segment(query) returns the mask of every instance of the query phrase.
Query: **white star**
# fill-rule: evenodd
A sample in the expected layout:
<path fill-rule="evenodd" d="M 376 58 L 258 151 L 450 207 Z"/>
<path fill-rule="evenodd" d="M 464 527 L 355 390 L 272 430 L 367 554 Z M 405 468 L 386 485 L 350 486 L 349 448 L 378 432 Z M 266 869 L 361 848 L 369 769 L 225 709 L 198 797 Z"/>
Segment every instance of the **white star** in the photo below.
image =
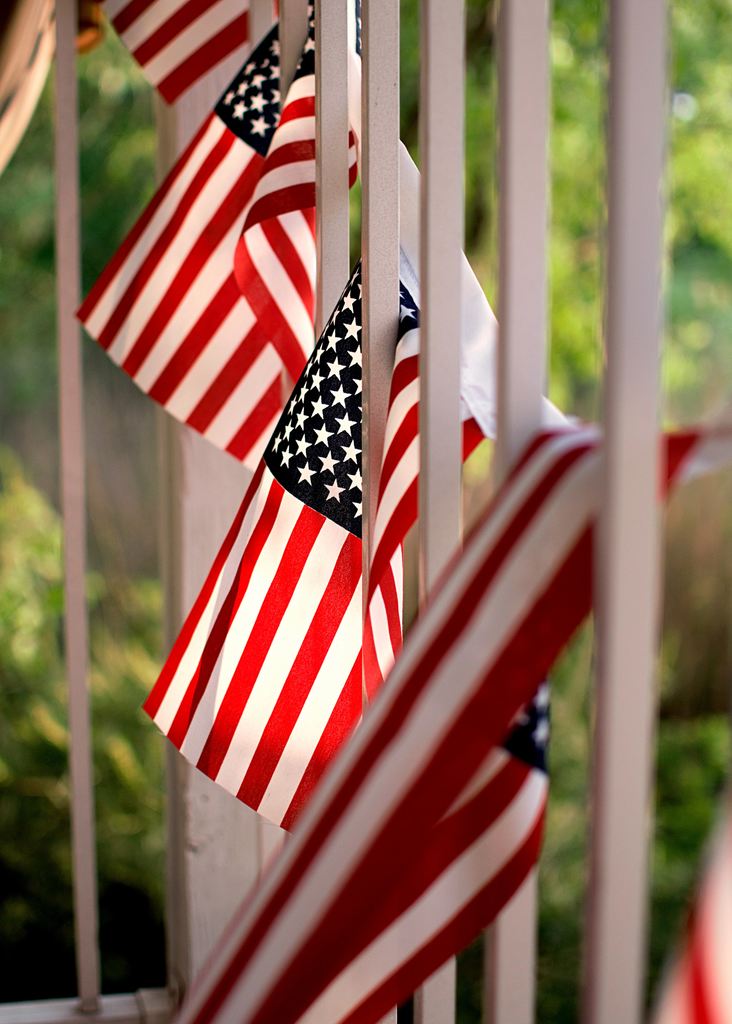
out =
<path fill-rule="evenodd" d="M 544 747 L 548 741 L 549 735 L 549 728 L 548 721 L 543 717 L 538 723 L 533 733 L 534 742 L 540 747 Z"/>
<path fill-rule="evenodd" d="M 535 699 L 536 705 L 539 709 L 546 709 L 549 705 L 549 686 L 545 683 L 540 686 Z"/>
<path fill-rule="evenodd" d="M 361 450 L 356 448 L 354 442 L 351 440 L 350 444 L 344 448 L 344 454 L 343 458 L 344 462 L 351 460 L 357 464 L 357 456 Z"/>
<path fill-rule="evenodd" d="M 345 410 L 345 400 L 348 396 L 341 384 L 333 393 L 331 397 L 331 404 L 333 405 L 342 404 Z"/>
<path fill-rule="evenodd" d="M 352 313 L 353 311 L 353 306 L 355 301 L 354 297 L 348 294 L 343 297 L 342 304 L 345 309 Z"/>
<path fill-rule="evenodd" d="M 359 326 L 354 317 L 354 319 L 350 324 L 346 325 L 346 332 L 345 339 L 352 338 L 358 340 L 360 330 L 360 326 Z"/>
<path fill-rule="evenodd" d="M 251 86 L 258 89 L 266 81 L 266 77 L 260 74 L 252 76 L 251 82 Z"/>
<path fill-rule="evenodd" d="M 243 119 L 245 113 L 247 108 L 245 103 L 240 102 L 235 105 L 233 112 L 233 116 L 238 119 Z"/>
<path fill-rule="evenodd" d="M 293 431 L 294 427 L 292 423 L 288 423 L 284 429 L 284 435 L 287 440 L 289 440 L 290 435 Z"/>
<path fill-rule="evenodd" d="M 348 474 L 349 478 L 352 482 L 350 489 L 355 489 L 360 490 L 362 487 L 362 476 L 360 470 L 357 468 L 354 474 Z"/>
<path fill-rule="evenodd" d="M 351 433 L 351 428 L 355 425 L 355 421 L 351 420 L 347 413 L 341 418 L 335 418 L 339 425 L 339 433 L 344 432 Z"/>
<path fill-rule="evenodd" d="M 289 468 L 289 463 L 292 457 L 292 453 L 287 449 L 281 454 L 282 464 L 288 468 Z"/>
<path fill-rule="evenodd" d="M 278 451 L 281 445 L 282 440 L 282 436 L 280 433 L 275 439 L 273 443 L 273 450 Z"/>
<path fill-rule="evenodd" d="M 331 452 L 327 452 L 326 456 L 319 456 L 322 464 L 322 472 L 328 471 L 335 475 L 335 467 L 337 464 L 333 457 Z"/>
<path fill-rule="evenodd" d="M 297 453 L 295 453 L 299 455 L 301 454 L 307 456 L 307 453 L 309 446 L 304 437 L 296 440 L 297 448 Z"/>
<path fill-rule="evenodd" d="M 355 510 L 354 514 L 354 518 L 362 517 L 362 502 L 353 502 Z"/>
<path fill-rule="evenodd" d="M 328 336 L 328 348 L 331 349 L 336 350 L 337 344 L 339 339 L 334 325 Z"/>
<path fill-rule="evenodd" d="M 307 464 L 302 467 L 298 467 L 300 475 L 298 482 L 306 482 L 309 486 L 311 483 L 311 479 L 315 471 L 309 468 Z"/>
<path fill-rule="evenodd" d="M 322 428 L 315 430 L 316 439 L 315 444 L 323 444 L 328 446 L 328 438 L 332 436 L 332 432 L 328 431 L 324 425 Z"/>
<path fill-rule="evenodd" d="M 324 413 L 325 405 L 322 400 L 319 394 L 317 398 L 312 404 L 312 415 L 322 418 Z"/>
<path fill-rule="evenodd" d="M 351 357 L 351 361 L 349 367 L 356 365 L 360 367 L 362 366 L 362 351 L 360 345 L 353 351 L 348 353 Z"/>
<path fill-rule="evenodd" d="M 334 499 L 340 503 L 340 495 L 344 489 L 338 485 L 337 481 L 335 481 L 331 484 L 326 486 L 328 492 L 326 500 Z"/>
<path fill-rule="evenodd" d="M 252 122 L 251 127 L 252 132 L 261 136 L 264 137 L 265 133 L 267 129 L 267 122 L 264 117 L 260 117 Z"/>
<path fill-rule="evenodd" d="M 264 109 L 265 104 L 265 100 L 264 96 L 260 93 L 254 95 L 250 102 L 250 109 L 261 113 Z"/>
<path fill-rule="evenodd" d="M 319 390 L 322 383 L 325 378 L 319 371 L 314 372 L 312 376 L 312 383 L 310 389 L 315 389 Z"/>
<path fill-rule="evenodd" d="M 272 54 L 276 55 L 280 53 L 280 48 L 278 40 L 273 40 L 270 49 Z"/>
<path fill-rule="evenodd" d="M 340 363 L 336 356 L 332 363 L 325 364 L 328 366 L 329 372 L 328 376 L 336 376 L 340 378 L 340 375 L 343 369 L 345 369 L 345 365 Z"/>
<path fill-rule="evenodd" d="M 314 51 L 315 46 L 314 45 L 314 41 L 310 36 L 306 42 L 304 49 L 304 52 L 309 52 Z"/>
<path fill-rule="evenodd" d="M 400 304 L 400 313 L 401 319 L 415 320 L 416 319 L 413 308 Z"/>
<path fill-rule="evenodd" d="M 298 429 L 304 429 L 304 425 L 307 418 L 304 409 L 296 414 L 297 421 L 297 425 Z"/>
<path fill-rule="evenodd" d="M 249 84 L 245 81 L 239 83 L 236 91 L 239 96 L 244 96 L 249 88 Z"/>
<path fill-rule="evenodd" d="M 362 381 L 360 377 L 354 377 L 354 382 L 356 389 L 354 395 L 360 394 L 362 391 Z"/>
<path fill-rule="evenodd" d="M 226 95 L 224 99 L 224 104 L 230 105 L 236 95 L 235 92 L 230 90 Z"/>

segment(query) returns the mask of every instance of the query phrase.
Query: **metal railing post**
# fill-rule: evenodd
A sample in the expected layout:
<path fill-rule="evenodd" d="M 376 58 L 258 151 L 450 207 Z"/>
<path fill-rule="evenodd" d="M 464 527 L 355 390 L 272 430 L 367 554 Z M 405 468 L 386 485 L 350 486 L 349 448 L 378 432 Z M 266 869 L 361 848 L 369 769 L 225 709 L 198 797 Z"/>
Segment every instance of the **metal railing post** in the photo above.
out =
<path fill-rule="evenodd" d="M 547 296 L 546 238 L 548 219 L 549 33 L 548 0 L 532 0 L 526 3 L 502 3 L 499 18 L 499 346 L 498 351 L 496 481 L 500 481 L 541 422 L 541 402 L 546 380 Z M 485 969 L 485 1017 L 492 1024 L 530 1024 L 535 1019 L 537 880 L 534 870 L 486 934 Z"/>
<path fill-rule="evenodd" d="M 59 373 L 59 414 L 64 563 L 64 609 L 65 661 L 69 692 L 69 711 L 72 857 L 75 936 L 79 1007 L 84 1013 L 97 1011 L 100 987 L 95 827 L 88 663 L 88 621 L 85 584 L 86 564 L 85 441 L 84 427 L 81 331 L 74 315 L 80 298 L 80 244 L 76 54 L 77 4 L 71 0 L 58 0 L 56 7 L 56 47 L 55 174 L 56 196 L 56 265 Z"/>
<path fill-rule="evenodd" d="M 666 109 L 666 6 L 663 0 L 614 0 L 610 5 L 610 110 L 608 134 L 608 258 L 603 492 L 597 542 L 596 596 L 598 641 L 597 707 L 593 767 L 593 809 L 584 1019 L 595 1024 L 638 1024 L 642 1017 L 646 948 L 650 823 L 656 706 L 654 681 L 661 571 L 659 489 L 659 364 L 663 325 L 661 297 L 663 214 L 662 192 Z"/>
<path fill-rule="evenodd" d="M 462 432 L 460 414 L 461 263 L 464 231 L 463 155 L 464 151 L 464 0 L 422 0 L 421 11 L 420 152 L 422 168 L 420 234 L 420 402 L 419 549 L 420 601 L 424 601 L 460 543 L 462 512 Z M 429 978 L 415 995 L 415 1019 L 418 1024 L 448 1024 L 456 1018 L 456 960 L 452 958 Z"/>

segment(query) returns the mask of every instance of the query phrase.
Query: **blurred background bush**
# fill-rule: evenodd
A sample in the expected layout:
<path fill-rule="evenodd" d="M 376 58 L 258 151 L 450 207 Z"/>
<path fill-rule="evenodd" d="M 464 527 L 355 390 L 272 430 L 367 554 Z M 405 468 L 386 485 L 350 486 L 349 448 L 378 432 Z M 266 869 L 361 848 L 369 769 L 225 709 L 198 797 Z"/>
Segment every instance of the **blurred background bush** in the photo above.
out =
<path fill-rule="evenodd" d="M 50 81 L 28 133 L 0 183 L 0 794 L 0 1001 L 70 995 L 74 988 L 68 833 L 67 727 L 61 641 L 63 612 L 57 484 L 52 117 L 53 89 Z M 102 952 L 106 993 L 164 983 L 162 741 L 139 708 L 163 658 L 157 558 L 157 487 L 155 410 L 90 341 L 84 349 L 87 394 L 91 644 Z M 691 895 L 697 863 L 730 762 L 730 631 L 732 475 L 696 483 L 674 498 L 667 517 L 664 631 L 659 664 L 661 712 L 658 753 L 649 998 Z M 664 418 L 682 425 L 717 410 L 732 394 L 732 195 L 728 183 L 732 151 L 732 1 L 677 0 L 671 7 L 671 73 L 666 261 L 667 331 L 663 362 Z M 555 0 L 552 33 L 551 397 L 566 411 L 593 420 L 600 415 L 601 398 L 606 80 L 606 5 L 598 0 Z M 566 1024 L 577 1019 L 585 872 L 593 635 L 587 625 L 553 672 L 552 794 L 542 863 L 538 1020 Z M 155 137 L 152 93 L 119 42 L 109 33 L 102 47 L 79 59 L 84 287 L 90 286 L 155 188 Z M 468 0 L 466 246 L 489 297 L 496 297 L 495 8 L 484 0 Z M 402 0 L 402 137 L 416 154 L 419 68 L 417 1 Z M 479 1020 L 479 941 L 460 958 L 460 1021 Z M 486 458 L 473 462 L 468 473 L 473 507 L 483 499 Z"/>

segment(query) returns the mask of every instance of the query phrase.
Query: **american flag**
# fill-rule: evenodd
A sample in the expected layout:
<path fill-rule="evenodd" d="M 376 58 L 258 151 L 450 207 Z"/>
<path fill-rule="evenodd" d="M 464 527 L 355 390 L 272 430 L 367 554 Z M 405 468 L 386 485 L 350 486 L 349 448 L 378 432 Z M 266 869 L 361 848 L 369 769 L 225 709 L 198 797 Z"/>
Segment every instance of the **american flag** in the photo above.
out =
<path fill-rule="evenodd" d="M 180 1023 L 366 1024 L 377 1021 L 493 919 L 523 880 L 538 856 L 545 791 L 544 773 L 501 750 L 500 743 L 592 605 L 592 530 L 600 494 L 601 455 L 595 430 L 575 429 L 541 434 L 524 454 L 415 627 L 367 719 L 314 794 L 295 835 L 256 890 L 241 907 L 182 1008 Z M 705 440 L 696 434 L 672 435 L 665 447 L 669 482 L 684 474 L 690 459 L 706 463 Z M 533 734 L 544 729 L 539 719 L 526 724 Z M 723 442 L 730 459 L 730 433 Z"/>
<path fill-rule="evenodd" d="M 276 128 L 280 111 L 278 34 L 276 25 L 258 46 L 197 133 L 86 298 L 78 314 L 88 331 L 146 393 L 213 443 L 254 467 L 282 409 L 281 378 L 284 364 L 277 343 L 285 322 L 296 323 L 300 342 L 298 375 L 304 364 L 309 325 L 310 348 L 313 341 L 312 319 L 304 317 L 303 301 L 293 301 L 288 275 L 302 284 L 301 295 L 313 287 L 315 255 L 312 239 L 298 252 L 282 251 L 273 293 L 279 286 L 277 316 L 262 319 L 239 289 L 234 274 L 235 248 L 262 176 L 271 181 L 268 151 L 273 148 L 273 161 L 282 166 Z M 312 89 L 312 54 L 307 53 L 299 68 L 291 91 L 299 98 L 304 82 Z M 298 98 L 291 103 L 288 95 L 282 116 L 286 133 L 297 120 Z M 307 181 L 312 168 L 296 160 L 294 172 Z M 294 369 L 292 350 L 286 349 L 288 370 Z M 310 215 L 293 210 L 288 217 L 306 219 Z"/>
<path fill-rule="evenodd" d="M 115 29 L 140 65 L 148 78 L 167 102 L 172 103 L 193 84 L 229 56 L 240 50 L 243 61 L 249 36 L 249 0 L 106 0 L 105 9 Z"/>
<path fill-rule="evenodd" d="M 349 283 L 288 402 L 221 551 L 145 707 L 158 726 L 194 765 L 268 818 L 288 828 L 331 756 L 360 719 L 362 702 L 361 641 L 361 290 L 359 273 Z"/>
<path fill-rule="evenodd" d="M 241 509 L 146 707 L 161 729 L 193 764 L 270 820 L 290 828 L 333 755 L 358 722 L 362 713 L 361 524 L 361 273 L 358 267 L 332 316 L 283 415 Z M 418 315 L 411 293 L 402 285 L 396 362 L 388 417 L 382 492 L 377 512 L 377 538 L 367 621 L 364 664 L 368 691 L 372 695 L 384 679 L 401 645 L 402 581 L 402 540 L 417 517 Z M 466 451 L 483 436 L 475 422 L 466 421 Z"/>
<path fill-rule="evenodd" d="M 314 284 L 316 262 L 315 241 L 315 63 L 314 12 L 311 4 L 309 35 L 260 179 L 253 198 L 236 251 L 234 267 L 240 290 L 280 354 L 291 380 L 297 379 L 312 348 L 315 295 Z M 357 171 L 355 140 L 351 132 L 349 140 L 349 186 L 355 182 Z"/>
<path fill-rule="evenodd" d="M 708 865 L 691 919 L 685 947 L 669 978 L 654 1018 L 655 1024 L 728 1024 L 732 1019 L 732 971 L 730 967 L 730 950 L 732 943 L 732 798 L 728 796 L 726 813 L 719 827 L 711 851 Z"/>

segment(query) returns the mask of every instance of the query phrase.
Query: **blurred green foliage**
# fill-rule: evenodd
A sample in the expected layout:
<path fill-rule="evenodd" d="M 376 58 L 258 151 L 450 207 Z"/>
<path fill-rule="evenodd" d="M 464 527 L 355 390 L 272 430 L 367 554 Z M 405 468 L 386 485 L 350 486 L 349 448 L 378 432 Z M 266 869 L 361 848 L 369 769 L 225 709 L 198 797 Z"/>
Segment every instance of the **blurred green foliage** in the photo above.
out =
<path fill-rule="evenodd" d="M 7 447 L 0 449 L 0 959 L 0 1000 L 65 995 L 74 989 L 68 831 L 67 730 L 63 668 L 60 528 L 55 505 L 57 465 L 52 118 L 53 88 L 50 82 L 24 141 L 0 181 L 0 436 Z M 92 676 L 104 988 L 107 992 L 161 983 L 163 977 L 161 741 L 139 709 L 160 661 L 160 595 L 155 576 L 156 467 L 152 408 L 94 345 L 85 345 L 87 390 Z M 695 483 L 674 498 L 668 515 L 664 635 L 660 663 L 662 711 L 659 740 L 649 994 L 689 899 L 699 856 L 729 761 L 728 699 L 730 668 L 729 592 L 732 581 L 732 476 Z M 732 204 L 727 178 L 732 150 L 732 0 L 678 0 L 671 8 L 671 71 L 666 261 L 667 331 L 663 357 L 664 415 L 671 422 L 687 422 L 721 407 L 732 394 Z M 607 4 L 596 0 L 556 0 L 553 6 L 550 272 L 551 396 L 566 411 L 591 419 L 600 416 L 602 350 Z M 552 789 L 542 864 L 538 1020 L 564 1024 L 577 1020 L 589 797 L 590 722 L 588 684 L 592 676 L 593 637 L 590 626 L 582 631 L 554 671 Z M 155 137 L 151 91 L 119 42 L 111 34 L 102 47 L 79 60 L 84 287 L 90 286 L 155 188 Z M 488 296 L 495 301 L 497 230 L 495 4 L 467 0 L 466 249 Z M 402 0 L 402 136 L 417 156 L 419 33 L 416 0 Z M 479 1020 L 481 949 L 477 942 L 461 957 L 460 1020 Z"/>
<path fill-rule="evenodd" d="M 73 995 L 74 983 L 70 880 L 67 696 L 62 657 L 63 605 L 60 524 L 58 514 L 24 476 L 15 458 L 0 448 L 0 945 L 4 966 L 0 978 L 0 1000 Z M 94 756 L 101 913 L 100 931 L 106 992 L 127 989 L 132 978 L 137 986 L 160 984 L 164 980 L 162 918 L 162 743 L 151 723 L 141 714 L 140 705 L 156 675 L 159 648 L 160 590 L 154 582 L 139 580 L 133 583 L 91 575 L 87 587 L 93 660 L 91 671 Z"/>

